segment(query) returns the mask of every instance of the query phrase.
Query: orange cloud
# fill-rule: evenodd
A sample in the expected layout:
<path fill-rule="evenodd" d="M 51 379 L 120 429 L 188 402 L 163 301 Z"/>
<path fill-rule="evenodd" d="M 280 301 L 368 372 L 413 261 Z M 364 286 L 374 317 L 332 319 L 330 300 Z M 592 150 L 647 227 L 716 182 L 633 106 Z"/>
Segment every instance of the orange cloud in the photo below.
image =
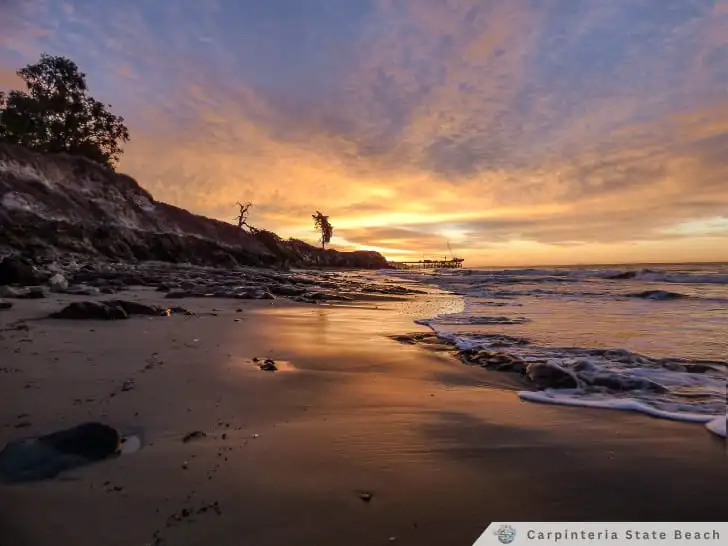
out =
<path fill-rule="evenodd" d="M 513 263 L 699 259 L 728 259 L 728 236 L 719 220 L 728 210 L 728 106 L 724 93 L 728 75 L 720 61 L 725 42 L 725 10 L 718 6 L 675 23 L 664 14 L 633 21 L 625 13 L 627 3 L 586 3 L 577 14 L 564 13 L 563 3 L 526 1 L 487 3 L 474 0 L 403 2 L 381 0 L 360 24 L 362 28 L 341 63 L 336 48 L 316 50 L 337 72 L 319 88 L 304 77 L 291 81 L 260 63 L 240 64 L 239 56 L 277 46 L 272 33 L 242 33 L 249 49 L 231 50 L 212 14 L 225 15 L 222 3 L 205 7 L 192 28 L 182 12 L 170 11 L 169 19 L 181 22 L 177 33 L 161 36 L 140 8 L 108 6 L 109 22 L 104 27 L 79 9 L 72 12 L 74 24 L 85 28 L 79 39 L 99 45 L 105 78 L 133 131 L 122 165 L 156 197 L 210 216 L 229 221 L 237 200 L 253 200 L 251 223 L 310 241 L 315 238 L 310 214 L 318 208 L 330 215 L 336 229 L 334 243 L 342 248 L 377 248 L 392 256 L 445 252 L 448 239 L 470 263 L 503 262 Z M 654 38 L 659 48 L 649 40 L 623 45 L 641 32 Z"/>

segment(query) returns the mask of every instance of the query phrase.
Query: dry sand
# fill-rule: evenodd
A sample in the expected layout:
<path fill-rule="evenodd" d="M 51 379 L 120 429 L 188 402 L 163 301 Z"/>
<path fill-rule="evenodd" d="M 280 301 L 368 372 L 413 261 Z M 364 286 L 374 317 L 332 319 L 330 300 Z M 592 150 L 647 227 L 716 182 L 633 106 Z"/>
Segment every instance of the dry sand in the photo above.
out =
<path fill-rule="evenodd" d="M 144 436 L 141 451 L 66 473 L 51 481 L 0 487 L 0 545 L 5 546 L 75 545 L 310 545 L 323 546 L 391 544 L 469 546 L 491 520 L 588 520 L 719 521 L 728 513 L 726 443 L 710 435 L 703 426 L 662 421 L 635 414 L 531 404 L 519 401 L 504 375 L 462 365 L 445 354 L 400 344 L 385 337 L 423 329 L 412 324 L 412 314 L 424 313 L 420 303 L 380 302 L 349 306 L 316 306 L 220 300 L 182 300 L 182 304 L 200 315 L 104 322 L 48 320 L 28 321 L 29 331 L 9 329 L 15 320 L 41 316 L 79 298 L 53 296 L 44 300 L 16 302 L 13 310 L 0 312 L 0 369 L 0 445 L 20 437 L 42 434 L 95 419 Z M 259 355 L 289 362 L 278 372 L 262 372 L 249 360 Z M 158 293 L 137 292 L 135 298 L 163 303 Z M 185 444 L 182 437 L 198 429 L 208 436 Z M 215 502 L 222 512 L 195 510 Z M 131 379 L 135 388 L 119 393 L 120 386 Z M 371 502 L 363 502 L 360 492 L 372 493 Z M 169 520 L 176 513 L 183 521 Z"/>

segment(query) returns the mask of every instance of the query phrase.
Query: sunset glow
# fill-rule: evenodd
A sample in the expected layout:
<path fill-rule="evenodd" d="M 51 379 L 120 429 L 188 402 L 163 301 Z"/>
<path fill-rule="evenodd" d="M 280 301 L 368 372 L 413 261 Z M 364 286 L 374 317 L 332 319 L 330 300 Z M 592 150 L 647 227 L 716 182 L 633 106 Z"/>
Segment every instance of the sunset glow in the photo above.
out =
<path fill-rule="evenodd" d="M 41 52 L 70 56 L 87 73 L 91 92 L 127 120 L 132 138 L 119 169 L 132 175 L 157 198 L 208 216 L 231 221 L 237 200 L 252 200 L 251 224 L 315 243 L 311 214 L 322 209 L 334 226 L 333 248 L 378 250 L 391 259 L 449 255 L 447 244 L 470 265 L 506 265 L 728 260 L 728 2 L 709 0 L 458 1 L 448 0 L 311 0 L 130 2 L 14 0 L 0 2 L 0 90 L 19 85 L 13 70 L 37 59 Z"/>

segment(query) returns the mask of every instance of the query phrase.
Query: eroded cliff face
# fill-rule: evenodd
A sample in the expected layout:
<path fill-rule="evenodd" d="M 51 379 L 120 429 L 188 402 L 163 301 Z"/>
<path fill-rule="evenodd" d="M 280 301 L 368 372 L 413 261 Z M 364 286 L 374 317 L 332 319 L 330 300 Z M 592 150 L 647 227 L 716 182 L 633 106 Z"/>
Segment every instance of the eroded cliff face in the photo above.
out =
<path fill-rule="evenodd" d="M 19 252 L 31 257 L 50 258 L 70 254 L 123 261 L 152 260 L 220 266 L 250 265 L 268 266 L 386 268 L 386 259 L 376 252 L 341 252 L 316 248 L 301 241 L 286 241 L 269 232 L 251 235 L 230 224 L 197 215 L 169 204 L 157 201 L 131 177 L 113 172 L 84 158 L 61 155 L 46 156 L 12 146 L 0 144 L 0 252 Z"/>

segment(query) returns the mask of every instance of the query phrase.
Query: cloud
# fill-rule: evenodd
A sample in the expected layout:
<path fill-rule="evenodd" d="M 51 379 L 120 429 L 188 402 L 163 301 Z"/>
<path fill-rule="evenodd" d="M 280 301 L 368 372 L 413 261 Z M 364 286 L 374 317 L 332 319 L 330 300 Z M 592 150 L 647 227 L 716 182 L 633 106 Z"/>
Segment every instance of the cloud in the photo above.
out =
<path fill-rule="evenodd" d="M 270 5 L 219 0 L 155 5 L 137 0 L 118 5 L 75 0 L 63 7 L 36 1 L 33 8 L 24 8 L 18 30 L 0 48 L 0 67 L 10 69 L 4 58 L 29 60 L 39 50 L 71 55 L 88 74 L 92 93 L 110 102 L 129 122 L 133 138 L 121 164 L 158 198 L 228 221 L 238 200 L 254 200 L 252 223 L 302 238 L 315 238 L 309 216 L 317 208 L 332 216 L 338 245 L 441 252 L 447 238 L 473 260 L 493 249 L 517 262 L 543 258 L 547 248 L 559 259 L 630 256 L 638 249 L 653 256 L 681 255 L 671 240 L 705 236 L 693 248 L 728 260 L 728 243 L 710 222 L 728 210 L 728 118 L 727 13 L 721 4 L 705 0 L 618 0 L 481 2 L 474 0 L 375 0 L 350 3 L 273 1 Z M 650 253 L 641 241 L 653 241 Z"/>

